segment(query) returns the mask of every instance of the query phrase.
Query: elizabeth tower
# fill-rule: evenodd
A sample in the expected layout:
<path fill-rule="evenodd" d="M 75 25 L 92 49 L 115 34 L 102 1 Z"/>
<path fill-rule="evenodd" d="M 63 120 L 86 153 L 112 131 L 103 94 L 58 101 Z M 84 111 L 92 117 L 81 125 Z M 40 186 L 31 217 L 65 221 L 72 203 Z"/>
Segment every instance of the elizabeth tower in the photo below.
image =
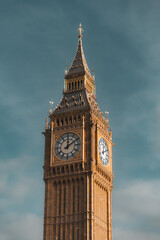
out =
<path fill-rule="evenodd" d="M 44 176 L 45 188 L 44 227 L 43 240 L 112 240 L 112 235 L 111 193 L 113 186 L 112 159 L 112 133 L 109 129 L 109 121 L 107 117 L 105 118 L 100 110 L 96 101 L 95 88 L 95 79 L 91 74 L 84 55 L 82 44 L 82 29 L 80 23 L 77 50 L 72 64 L 68 71 L 65 72 L 64 86 L 63 95 L 57 107 L 50 113 L 49 117 L 50 121 L 46 121 L 45 138 Z"/>

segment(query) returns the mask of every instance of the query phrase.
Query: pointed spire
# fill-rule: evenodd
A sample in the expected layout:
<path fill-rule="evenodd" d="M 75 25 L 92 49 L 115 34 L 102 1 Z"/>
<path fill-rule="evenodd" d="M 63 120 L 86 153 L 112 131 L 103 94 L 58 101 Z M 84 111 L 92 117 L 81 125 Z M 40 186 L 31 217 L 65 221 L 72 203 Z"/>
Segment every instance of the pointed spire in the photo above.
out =
<path fill-rule="evenodd" d="M 86 74 L 93 79 L 93 78 L 88 67 L 83 50 L 82 41 L 82 32 L 84 32 L 82 28 L 81 22 L 78 29 L 79 33 L 78 38 L 78 45 L 75 57 L 71 65 L 71 66 L 65 76 L 66 79 L 71 78 L 73 77 L 71 76 L 80 75 L 84 75 Z"/>

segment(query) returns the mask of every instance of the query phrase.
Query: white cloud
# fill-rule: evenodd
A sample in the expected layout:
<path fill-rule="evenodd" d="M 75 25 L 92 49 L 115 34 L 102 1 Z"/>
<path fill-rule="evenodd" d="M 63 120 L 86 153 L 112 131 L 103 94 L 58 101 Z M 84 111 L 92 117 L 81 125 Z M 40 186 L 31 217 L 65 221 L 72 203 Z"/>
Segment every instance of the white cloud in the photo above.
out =
<path fill-rule="evenodd" d="M 37 190 L 38 189 L 40 189 L 40 181 L 34 177 L 35 176 L 30 177 L 28 172 L 30 165 L 33 160 L 33 158 L 29 156 L 25 156 L 17 158 L 6 160 L 4 161 L 0 160 L 0 208 L 3 211 L 12 206 L 18 206 L 19 204 L 23 205 L 25 201 L 29 198 L 31 198 Z"/>
<path fill-rule="evenodd" d="M 30 156 L 23 156 L 18 158 L 12 159 L 0 160 L 0 208 L 1 214 L 0 235 L 0 239 L 5 240 L 29 240 L 27 239 L 33 240 L 37 239 L 41 240 L 43 235 L 43 217 L 41 217 L 33 213 L 40 209 L 40 214 L 42 214 L 43 206 L 40 206 L 43 199 L 43 195 L 41 196 L 42 198 L 38 200 L 40 190 L 42 181 L 39 181 L 34 175 L 30 176 L 29 171 L 33 163 L 34 159 Z"/>
<path fill-rule="evenodd" d="M 128 182 L 120 188 L 115 190 L 113 193 L 113 221 L 115 228 L 115 239 L 135 239 L 139 240 L 146 239 L 153 239 L 157 240 L 160 239 L 160 197 L 160 191 L 159 193 L 160 185 L 160 179 L 154 180 L 143 180 L 139 179 L 131 182 Z M 129 226 L 130 230 L 127 230 Z"/>
<path fill-rule="evenodd" d="M 136 240 L 134 239 L 139 240 L 159 240 L 160 238 L 160 234 L 156 233 L 151 233 L 140 231 L 124 230 L 125 229 L 115 228 L 113 230 L 113 240 Z"/>
<path fill-rule="evenodd" d="M 9 213 L 11 214 L 6 215 L 2 222 L 1 221 L 0 230 L 0 239 L 3 240 L 28 240 L 33 240 L 37 239 L 41 240 L 43 236 L 43 229 L 42 218 L 41 218 L 36 215 L 31 213 L 27 213 L 21 214 Z"/>

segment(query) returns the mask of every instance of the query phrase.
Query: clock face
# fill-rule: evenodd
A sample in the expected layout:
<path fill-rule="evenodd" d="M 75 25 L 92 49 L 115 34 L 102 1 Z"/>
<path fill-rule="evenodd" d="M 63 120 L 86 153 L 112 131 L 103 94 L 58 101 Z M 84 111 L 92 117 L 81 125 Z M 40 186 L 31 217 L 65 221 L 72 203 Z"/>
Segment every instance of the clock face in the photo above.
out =
<path fill-rule="evenodd" d="M 107 166 L 109 160 L 109 156 L 108 149 L 107 145 L 104 139 L 102 138 L 100 138 L 99 143 L 99 152 L 102 163 L 106 166 Z"/>
<path fill-rule="evenodd" d="M 57 157 L 63 160 L 67 160 L 72 158 L 79 152 L 80 146 L 80 139 L 77 134 L 73 133 L 65 133 L 67 134 L 63 134 L 57 141 L 55 145 L 55 153 Z"/>

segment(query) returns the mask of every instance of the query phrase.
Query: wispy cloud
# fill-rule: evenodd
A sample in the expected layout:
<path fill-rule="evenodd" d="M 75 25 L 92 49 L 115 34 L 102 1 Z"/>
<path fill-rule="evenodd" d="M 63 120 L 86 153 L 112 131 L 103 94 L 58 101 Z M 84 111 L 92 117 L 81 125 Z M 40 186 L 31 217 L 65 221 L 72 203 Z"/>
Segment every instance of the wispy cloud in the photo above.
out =
<path fill-rule="evenodd" d="M 132 234 L 134 231 L 137 235 L 133 234 L 133 239 L 136 235 L 136 239 L 140 240 L 145 239 L 154 239 L 158 240 L 160 232 L 160 214 L 159 216 L 160 208 L 159 204 L 160 200 L 160 193 L 157 191 L 160 187 L 160 179 L 152 180 L 146 180 L 138 179 L 130 182 L 128 182 L 119 187 L 119 189 L 113 191 L 113 220 L 114 226 L 113 231 L 115 239 L 123 239 L 120 237 L 124 236 L 124 239 L 132 239 Z M 116 235 L 120 233 L 120 236 Z"/>
<path fill-rule="evenodd" d="M 0 164 L 0 208 L 1 212 L 6 213 L 16 208 L 17 208 L 18 211 L 21 207 L 24 207 L 27 203 L 28 199 L 37 199 L 39 194 L 42 190 L 41 184 L 36 176 L 30 176 L 32 162 L 33 158 L 29 156 L 21 156 L 21 157 L 13 159 L 6 159 L 2 161 L 1 159 Z M 36 204 L 36 201 L 33 201 L 32 209 L 35 211 L 34 208 Z"/>
<path fill-rule="evenodd" d="M 116 227 L 117 228 L 113 228 L 113 239 L 116 240 L 120 239 L 127 240 L 152 240 L 150 239 L 155 240 L 159 240 L 159 233 L 154 233 L 154 232 L 149 233 L 145 231 L 133 230 L 127 230 L 127 228 L 122 228 L 124 229 L 120 228 Z"/>
<path fill-rule="evenodd" d="M 19 214 L 11 213 L 7 214 L 1 223 L 0 230 L 0 239 L 7 240 L 23 240 L 21 239 L 28 240 L 28 239 L 33 240 L 37 239 L 41 240 L 43 236 L 43 229 L 42 218 L 41 218 L 34 214 L 28 212 L 23 214 L 17 213 Z"/>
<path fill-rule="evenodd" d="M 18 240 L 25 239 L 23 240 L 34 239 L 42 239 L 43 221 L 42 215 L 43 209 L 43 193 L 41 183 L 36 176 L 31 174 L 31 167 L 34 161 L 33 157 L 29 156 L 21 156 L 20 158 L 0 160 L 0 208 L 1 216 L 0 235 L 0 239 L 7 240 Z M 40 207 L 42 211 L 38 213 L 36 209 Z M 39 197 L 42 199 L 39 202 Z M 41 208 L 39 205 L 41 203 Z M 29 203 L 32 202 L 32 204 Z"/>

